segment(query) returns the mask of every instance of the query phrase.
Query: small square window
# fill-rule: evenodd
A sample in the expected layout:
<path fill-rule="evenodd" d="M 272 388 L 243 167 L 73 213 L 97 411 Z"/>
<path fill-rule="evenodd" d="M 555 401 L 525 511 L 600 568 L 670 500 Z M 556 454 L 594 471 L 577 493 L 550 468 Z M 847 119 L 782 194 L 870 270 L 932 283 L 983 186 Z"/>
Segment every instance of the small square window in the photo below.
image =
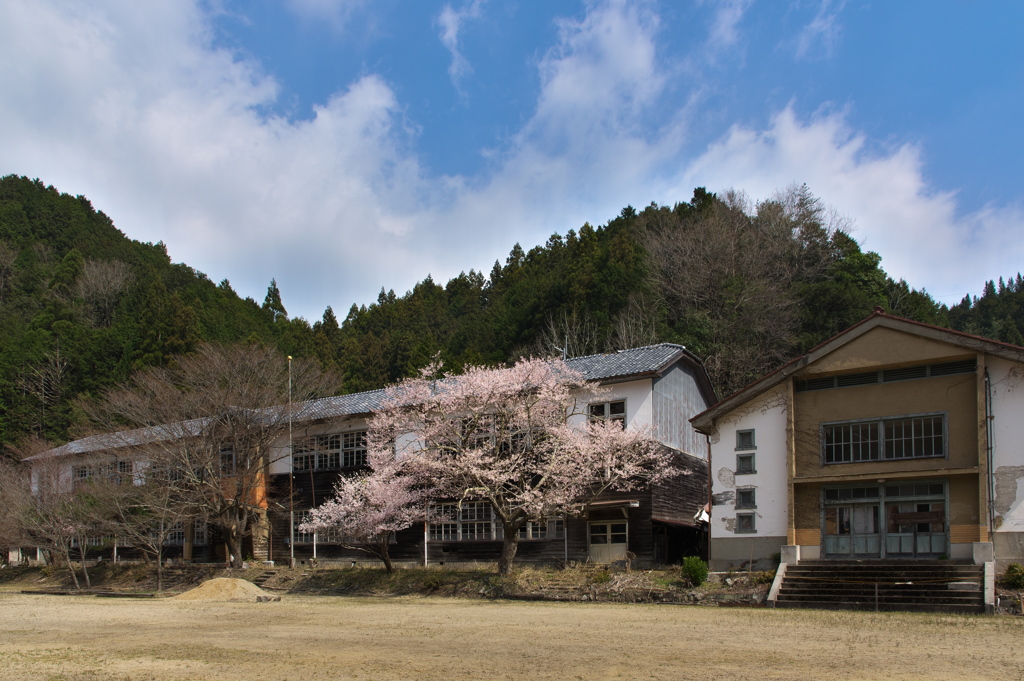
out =
<path fill-rule="evenodd" d="M 736 469 L 735 473 L 738 475 L 747 474 L 752 474 L 756 473 L 755 462 L 755 457 L 754 453 L 748 453 L 744 454 L 737 454 L 736 459 Z"/>
<path fill-rule="evenodd" d="M 755 441 L 755 430 L 751 429 L 747 430 L 740 430 L 736 432 L 736 450 L 751 450 L 756 448 Z"/>
<path fill-rule="evenodd" d="M 736 514 L 736 518 L 735 533 L 756 533 L 755 522 L 755 515 L 751 513 Z"/>
<path fill-rule="evenodd" d="M 737 490 L 735 506 L 737 508 L 749 509 L 756 508 L 756 503 L 755 488 L 742 488 Z"/>

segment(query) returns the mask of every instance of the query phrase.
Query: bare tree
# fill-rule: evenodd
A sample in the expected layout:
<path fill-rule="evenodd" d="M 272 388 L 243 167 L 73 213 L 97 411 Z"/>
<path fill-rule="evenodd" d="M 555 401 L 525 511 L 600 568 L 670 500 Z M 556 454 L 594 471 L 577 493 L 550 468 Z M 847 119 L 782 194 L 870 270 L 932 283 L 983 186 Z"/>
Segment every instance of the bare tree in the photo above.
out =
<path fill-rule="evenodd" d="M 72 465 L 66 458 L 54 454 L 44 440 L 33 438 L 19 445 L 15 452 L 31 460 L 31 472 L 24 468 L 12 470 L 12 475 L 1 482 L 6 503 L 12 504 L 7 511 L 15 517 L 24 538 L 48 552 L 50 561 L 63 565 L 68 569 L 76 590 L 81 588 L 72 555 L 77 552 L 80 558 L 82 574 L 87 587 L 92 583 L 85 563 L 90 538 L 99 536 L 103 529 L 96 523 L 97 505 L 103 500 L 75 482 L 86 477 L 78 478 Z"/>
<path fill-rule="evenodd" d="M 542 356 L 578 357 L 600 352 L 603 348 L 601 336 L 597 326 L 584 311 L 575 308 L 550 314 L 534 345 L 532 354 Z"/>
<path fill-rule="evenodd" d="M 59 340 L 55 346 L 53 351 L 46 354 L 41 361 L 27 366 L 18 377 L 18 384 L 21 391 L 35 400 L 38 411 L 38 418 L 35 425 L 35 434 L 41 434 L 47 426 L 47 415 L 60 401 L 64 391 L 67 378 L 68 362 L 61 357 Z"/>
<path fill-rule="evenodd" d="M 276 351 L 258 344 L 224 346 L 202 345 L 195 354 L 180 357 L 174 366 L 148 368 L 137 373 L 124 385 L 108 391 L 99 402 L 84 405 L 94 422 L 119 440 L 118 445 L 131 448 L 140 459 L 179 475 L 181 493 L 193 510 L 221 530 L 232 565 L 240 566 L 243 559 L 243 539 L 249 535 L 254 524 L 265 522 L 269 469 L 277 456 L 287 456 L 287 447 L 274 447 L 288 432 L 289 412 L 287 405 L 289 394 L 289 362 Z M 340 383 L 333 374 L 324 373 L 314 359 L 294 360 L 291 369 L 292 396 L 294 403 L 335 393 Z"/>
<path fill-rule="evenodd" d="M 799 324 L 799 302 L 794 292 L 796 284 L 811 282 L 823 275 L 832 264 L 833 248 L 831 238 L 836 231 L 850 225 L 821 205 L 805 186 L 795 186 L 752 208 L 746 196 L 731 191 L 698 210 L 675 210 L 653 207 L 642 212 L 638 220 L 657 280 L 656 285 L 664 294 L 669 313 L 704 340 L 703 360 L 714 381 L 726 394 L 786 361 L 795 349 Z"/>
<path fill-rule="evenodd" d="M 131 283 L 134 277 L 129 265 L 119 260 L 100 261 L 86 260 L 82 271 L 75 281 L 74 286 L 75 295 L 83 300 L 86 306 L 85 315 L 97 326 L 106 327 L 111 326 L 116 305 L 124 292 Z"/>
<path fill-rule="evenodd" d="M 632 293 L 629 298 L 624 309 L 615 317 L 608 345 L 611 350 L 621 350 L 635 348 L 653 344 L 658 342 L 658 306 L 651 296 Z"/>

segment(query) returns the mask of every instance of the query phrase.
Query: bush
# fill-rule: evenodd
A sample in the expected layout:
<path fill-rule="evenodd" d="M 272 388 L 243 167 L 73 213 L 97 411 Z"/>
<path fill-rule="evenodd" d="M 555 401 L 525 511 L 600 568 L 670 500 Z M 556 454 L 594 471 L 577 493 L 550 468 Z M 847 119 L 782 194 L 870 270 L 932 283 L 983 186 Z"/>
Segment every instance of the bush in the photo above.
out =
<path fill-rule="evenodd" d="M 1009 588 L 1020 590 L 1024 590 L 1024 566 L 1018 563 L 1010 563 L 1007 567 L 1002 579 L 1003 584 Z"/>
<path fill-rule="evenodd" d="M 691 586 L 697 587 L 704 583 L 707 579 L 708 575 L 708 568 L 707 563 L 697 556 L 687 556 L 683 561 L 681 568 L 681 575 L 684 580 L 689 582 Z"/>

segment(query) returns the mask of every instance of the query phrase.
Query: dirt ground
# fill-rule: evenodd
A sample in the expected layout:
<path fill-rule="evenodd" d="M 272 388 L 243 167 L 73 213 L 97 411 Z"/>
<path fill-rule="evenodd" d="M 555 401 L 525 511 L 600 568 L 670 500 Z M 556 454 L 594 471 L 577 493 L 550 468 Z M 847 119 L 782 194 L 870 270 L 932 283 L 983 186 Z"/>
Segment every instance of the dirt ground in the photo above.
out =
<path fill-rule="evenodd" d="M 290 596 L 274 603 L 219 603 L 173 600 L 125 600 L 78 596 L 26 595 L 0 592 L 0 679 L 79 681 L 85 679 L 126 680 L 231 679 L 276 680 L 352 679 L 384 681 L 394 679 L 849 679 L 1024 679 L 1024 659 L 1018 654 L 1024 623 L 1022 618 L 801 611 L 636 604 L 545 603 L 426 598 L 365 598 Z"/>

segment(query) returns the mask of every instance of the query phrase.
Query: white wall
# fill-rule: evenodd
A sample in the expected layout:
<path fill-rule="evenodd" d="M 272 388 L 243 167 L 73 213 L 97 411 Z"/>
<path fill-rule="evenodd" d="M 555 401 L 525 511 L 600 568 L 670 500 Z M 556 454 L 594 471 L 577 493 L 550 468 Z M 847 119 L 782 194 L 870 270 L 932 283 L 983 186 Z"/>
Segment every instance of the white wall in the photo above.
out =
<path fill-rule="evenodd" d="M 993 454 L 993 468 L 995 479 L 996 532 L 1024 532 L 1024 366 L 1006 360 L 988 357 L 987 364 L 991 386 L 993 419 L 992 424 L 994 449 Z"/>
<path fill-rule="evenodd" d="M 628 428 L 634 429 L 653 428 L 653 386 L 651 378 L 613 384 L 607 387 L 607 392 L 602 392 L 597 395 L 581 394 L 578 399 L 578 408 L 581 413 L 571 419 L 570 423 L 583 424 L 587 418 L 587 413 L 586 405 L 592 402 L 610 402 L 624 399 L 626 403 L 626 419 Z"/>
<path fill-rule="evenodd" d="M 366 419 L 358 418 L 311 425 L 301 424 L 293 426 L 293 438 L 298 441 L 304 438 L 317 435 L 338 433 L 356 430 L 362 430 L 366 428 Z M 287 432 L 270 448 L 270 462 L 269 471 L 270 475 L 289 474 L 290 468 Z"/>
<path fill-rule="evenodd" d="M 716 501 L 711 510 L 711 539 L 768 536 L 787 536 L 787 477 L 785 384 L 716 420 L 717 432 L 711 436 L 711 468 L 713 497 Z M 736 475 L 736 431 L 755 430 L 755 473 Z M 756 510 L 735 509 L 736 487 L 755 488 Z M 734 529 L 736 512 L 755 514 L 755 533 L 736 533 Z"/>

